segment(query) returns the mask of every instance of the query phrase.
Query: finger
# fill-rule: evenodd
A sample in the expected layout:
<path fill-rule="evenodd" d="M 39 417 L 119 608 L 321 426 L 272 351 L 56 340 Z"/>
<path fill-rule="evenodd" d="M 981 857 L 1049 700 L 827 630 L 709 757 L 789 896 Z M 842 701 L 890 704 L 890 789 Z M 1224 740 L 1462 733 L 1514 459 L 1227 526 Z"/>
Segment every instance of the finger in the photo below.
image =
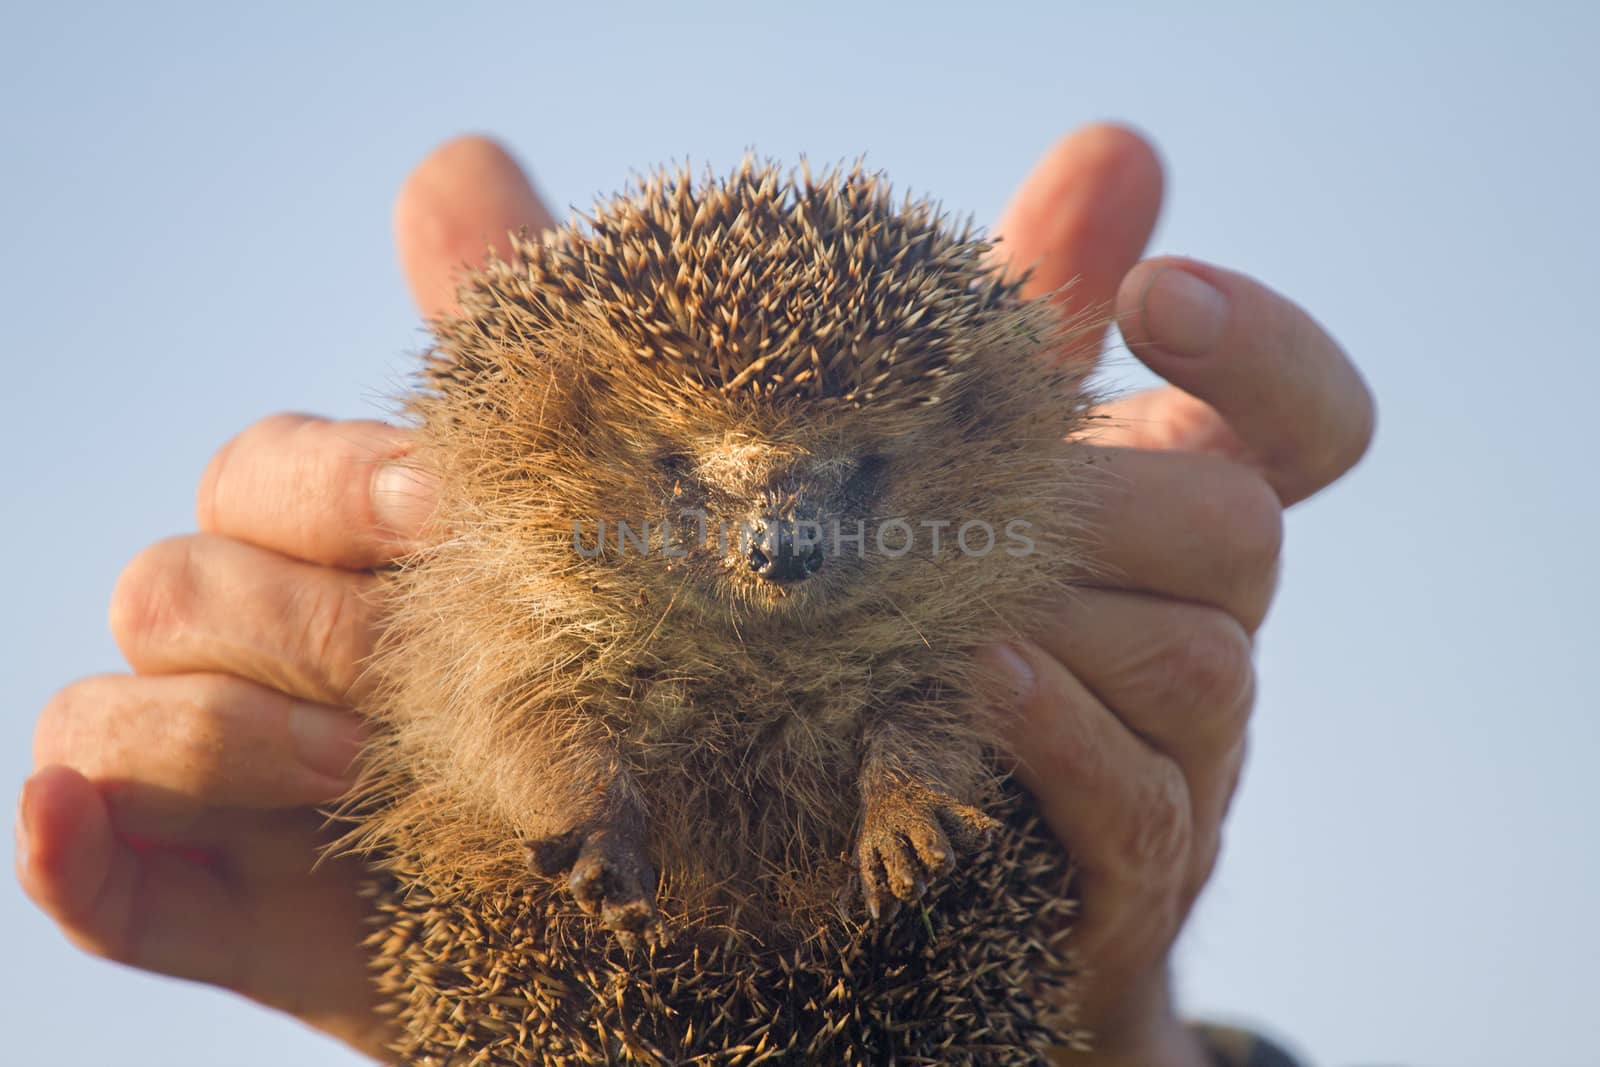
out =
<path fill-rule="evenodd" d="M 1298 306 L 1243 275 L 1185 259 L 1161 258 L 1142 263 L 1126 276 L 1118 293 L 1117 320 L 1130 351 L 1170 383 L 1213 408 L 1229 432 L 1212 422 L 1212 440 L 1194 439 L 1198 428 L 1207 424 L 1198 408 L 1182 411 L 1171 432 L 1185 434 L 1166 443 L 1172 448 L 1199 443 L 1226 452 L 1233 440 L 1253 460 L 1286 504 L 1303 499 L 1335 480 L 1358 461 L 1370 443 L 1376 418 L 1371 393 L 1346 355 L 1326 331 Z M 1146 419 L 1141 430 L 1148 435 L 1162 431 Z"/>
<path fill-rule="evenodd" d="M 1259 465 L 1248 449 L 1211 405 L 1171 385 L 1142 390 L 1095 406 L 1085 438 L 1102 445 L 1157 451 L 1169 450 L 1221 456 L 1259 470 Z"/>
<path fill-rule="evenodd" d="M 1260 625 L 1275 591 L 1283 533 L 1281 506 L 1270 487 L 1251 470 L 1215 456 L 1133 449 L 1095 450 L 1085 488 L 1087 584 L 1142 592 L 1208 605 L 1225 611 L 1251 634 Z"/>
<path fill-rule="evenodd" d="M 1034 794 L 1042 815 L 1094 879 L 1122 883 L 1145 877 L 1150 871 L 1181 860 L 1187 843 L 1187 790 L 1176 762 L 1150 748 L 1124 726 L 1083 684 L 1042 648 L 1021 640 L 985 650 L 981 661 L 1007 681 L 1007 705 L 1019 714 L 1001 719 L 1001 732 L 1020 779 Z"/>
<path fill-rule="evenodd" d="M 223 537 L 205 534 L 169 538 L 142 551 L 123 572 L 112 595 L 111 630 L 130 666 L 140 674 L 153 675 L 213 671 L 234 674 L 306 701 L 340 705 L 352 703 L 359 693 L 379 625 L 371 595 L 376 578 L 300 562 Z"/>
<path fill-rule="evenodd" d="M 140 851 L 113 831 L 110 810 L 93 784 L 78 771 L 62 766 L 44 766 L 25 783 L 18 811 L 18 877 L 29 897 L 61 926 L 75 944 L 94 954 L 163 973 L 226 985 L 233 975 L 229 955 L 212 939 L 160 937 L 161 931 L 210 927 L 227 908 L 226 894 L 215 873 L 173 854 L 154 850 Z"/>
<path fill-rule="evenodd" d="M 1187 787 L 1178 764 L 1141 742 L 1057 660 L 1030 642 L 1018 641 L 984 650 L 979 660 L 1002 680 L 1009 714 L 1000 714 L 1000 737 L 1014 760 L 1017 777 L 1030 792 L 1044 820 L 1077 860 L 1083 919 L 1074 934 L 1077 950 L 1103 967 L 1108 952 L 1125 959 L 1158 954 L 1177 927 L 1178 900 L 1187 872 L 1192 817 Z"/>
<path fill-rule="evenodd" d="M 995 252 L 1014 273 L 1033 270 L 1023 292 L 1031 298 L 1059 291 L 1058 301 L 1069 314 L 1094 309 L 1109 311 L 1119 282 L 1143 252 L 1159 213 L 1164 183 L 1160 163 L 1149 143 L 1129 128 L 1095 123 L 1060 139 L 1033 169 L 1018 190 L 995 229 L 1001 241 Z"/>
<path fill-rule="evenodd" d="M 362 721 L 347 711 L 294 701 L 282 694 L 227 675 L 195 674 L 165 677 L 97 676 L 74 683 L 54 696 L 39 719 L 34 736 L 34 766 L 65 765 L 102 786 L 117 831 L 167 842 L 194 841 L 200 819 L 215 807 L 292 808 L 334 800 L 349 788 L 363 735 Z"/>
<path fill-rule="evenodd" d="M 482 137 L 465 135 L 438 147 L 411 172 L 400 192 L 394 210 L 394 230 L 401 263 L 416 303 L 428 319 L 446 314 L 455 307 L 457 289 L 466 270 L 482 265 L 491 246 L 503 259 L 511 256 L 508 234 L 526 228 L 535 235 L 555 225 L 520 166 L 499 144 Z"/>
<path fill-rule="evenodd" d="M 25 891 L 78 946 L 96 955 L 139 968 L 228 988 L 287 1011 L 373 1055 L 381 1054 L 386 1038 L 362 951 L 364 905 L 355 891 L 357 872 L 336 860 L 311 871 L 318 843 L 302 829 L 288 833 L 271 826 L 240 833 L 229 843 L 252 860 L 276 863 L 274 874 L 243 873 L 229 865 L 195 863 L 174 852 L 136 846 L 116 832 L 111 811 L 94 784 L 72 768 L 50 765 L 25 782 L 17 819 L 17 876 Z"/>
<path fill-rule="evenodd" d="M 311 416 L 284 414 L 258 421 L 224 446 L 207 466 L 196 498 L 200 530 L 223 535 L 308 562 L 353 569 L 380 566 L 418 547 L 416 540 L 433 506 L 433 484 L 407 459 L 412 437 L 402 429 L 371 421 L 332 421 Z"/>
<path fill-rule="evenodd" d="M 1080 590 L 1060 608 L 1048 627 L 1034 638 L 1039 646 L 1061 663 L 1095 698 L 1150 747 L 1176 761 L 1188 785 L 1194 811 L 1197 837 L 1213 839 L 1238 779 L 1255 688 L 1251 641 L 1243 627 L 1226 613 L 1210 607 L 1125 592 Z"/>

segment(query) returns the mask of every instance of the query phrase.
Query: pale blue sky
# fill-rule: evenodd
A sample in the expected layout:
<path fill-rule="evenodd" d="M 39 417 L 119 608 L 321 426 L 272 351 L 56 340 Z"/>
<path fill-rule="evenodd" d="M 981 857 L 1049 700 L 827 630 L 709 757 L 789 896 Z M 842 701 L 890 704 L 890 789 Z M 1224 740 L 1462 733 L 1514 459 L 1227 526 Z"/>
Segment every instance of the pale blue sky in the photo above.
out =
<path fill-rule="evenodd" d="M 389 203 L 407 168 L 435 142 L 463 129 L 497 132 L 531 166 L 552 202 L 582 206 L 639 167 L 686 156 L 724 166 L 749 146 L 782 158 L 867 156 L 900 182 L 991 220 L 1031 161 L 1060 133 L 1091 118 L 1119 117 L 1149 132 L 1168 161 L 1171 198 L 1153 246 L 1252 272 L 1311 307 L 1363 365 L 1382 403 L 1379 441 L 1362 469 L 1291 518 L 1282 596 L 1260 642 L 1262 684 L 1253 755 L 1219 874 L 1178 954 L 1185 1003 L 1195 1012 L 1262 1020 L 1325 1065 L 1578 1066 L 1600 1064 L 1600 870 L 1594 777 L 1600 754 L 1593 676 L 1600 518 L 1594 465 L 1600 76 L 1593 73 L 1600 21 L 1591 5 L 1275 5 L 1161 4 L 908 5 L 898 9 L 852 5 L 563 7 L 511 14 L 488 5 L 7 6 L 0 48 L 0 283 L 11 416 L 1 424 L 10 500 L 0 550 L 11 571 L 3 646 L 10 695 L 0 719 L 0 784 L 10 796 L 26 771 L 32 719 L 52 691 L 73 677 L 120 666 L 103 618 L 114 576 L 143 543 L 191 527 L 192 488 L 210 452 L 243 424 L 282 408 L 356 417 L 380 412 L 422 340 L 390 252 Z M 358 1062 L 333 1044 L 227 996 L 114 968 L 71 950 L 7 879 L 0 880 L 0 1023 L 7 1064 L 336 1065 Z"/>

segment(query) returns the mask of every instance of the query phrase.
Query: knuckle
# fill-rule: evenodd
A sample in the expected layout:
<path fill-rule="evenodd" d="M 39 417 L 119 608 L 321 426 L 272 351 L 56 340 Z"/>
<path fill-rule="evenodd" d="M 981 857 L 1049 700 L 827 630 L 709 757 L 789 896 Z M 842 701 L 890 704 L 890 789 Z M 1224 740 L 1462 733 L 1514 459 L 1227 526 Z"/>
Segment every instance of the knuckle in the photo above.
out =
<path fill-rule="evenodd" d="M 1180 878 L 1179 866 L 1188 851 L 1192 828 L 1191 810 L 1186 782 L 1180 769 L 1171 761 L 1163 760 L 1157 765 L 1161 768 L 1147 776 L 1132 806 L 1128 842 L 1130 858 L 1146 878 Z"/>
<path fill-rule="evenodd" d="M 284 714 L 285 697 L 231 675 L 209 673 L 149 678 L 126 675 L 106 675 L 80 679 L 53 695 L 39 718 L 33 741 L 35 768 L 56 764 L 70 767 L 101 786 L 107 797 L 155 796 L 147 790 L 211 802 L 225 802 L 279 756 L 275 737 L 260 726 Z M 146 807 L 141 818 L 184 821 L 188 808 Z"/>
<path fill-rule="evenodd" d="M 226 746 L 225 711 L 238 696 L 229 680 L 221 676 L 199 676 L 166 708 L 163 716 L 165 740 L 173 752 L 181 754 L 187 783 L 202 794 L 224 783 L 226 775 Z"/>
<path fill-rule="evenodd" d="M 107 684 L 115 679 L 97 676 L 76 680 L 54 693 L 46 703 L 36 722 L 32 742 L 33 765 L 35 769 L 52 764 L 76 765 L 75 753 L 76 739 L 82 732 L 84 709 L 98 706 L 108 699 Z"/>
<path fill-rule="evenodd" d="M 1276 572 L 1284 539 L 1283 506 L 1269 482 L 1252 474 L 1242 472 L 1239 477 L 1230 479 L 1219 503 L 1224 511 L 1235 567 L 1239 578 L 1252 584 L 1269 581 Z"/>
<path fill-rule="evenodd" d="M 1012 745 L 1020 767 L 1026 775 L 1038 781 L 1054 781 L 1072 777 L 1082 780 L 1102 780 L 1109 775 L 1112 761 L 1106 746 L 1100 743 L 1092 727 L 1082 692 L 1069 686 L 1070 679 L 1062 672 L 1043 675 L 1024 720 L 1027 736 L 1018 736 Z"/>
<path fill-rule="evenodd" d="M 316 424 L 322 421 L 316 417 L 297 413 L 279 413 L 257 421 L 225 443 L 212 457 L 203 474 L 197 491 L 196 510 L 198 524 L 202 531 L 224 531 L 229 522 L 228 503 L 244 475 L 240 472 L 239 459 L 266 451 L 302 432 L 308 424 Z"/>
<path fill-rule="evenodd" d="M 1229 615 L 1217 609 L 1197 608 L 1176 632 L 1168 650 L 1166 674 L 1173 701 L 1189 709 L 1191 714 L 1217 723 L 1229 733 L 1242 732 L 1253 701 L 1255 675 L 1251 642 L 1243 627 Z"/>
<path fill-rule="evenodd" d="M 299 655 L 308 672 L 327 688 L 326 696 L 342 701 L 356 684 L 371 643 L 371 607 L 367 594 L 368 584 L 349 575 L 319 576 L 302 584 L 288 600 L 286 625 L 290 632 L 299 635 Z"/>
<path fill-rule="evenodd" d="M 262 741 L 252 724 L 265 720 L 271 710 L 264 701 L 271 697 L 250 684 L 229 674 L 196 674 L 173 680 L 142 700 L 143 722 L 138 725 L 138 737 L 126 737 L 120 745 L 121 759 L 133 759 L 165 787 L 189 797 L 214 802 L 237 794 L 243 782 L 260 773 L 263 765 L 275 758 L 272 746 Z M 145 750 L 142 756 L 128 755 L 135 748 Z"/>
<path fill-rule="evenodd" d="M 165 679 L 153 689 L 149 681 L 126 675 L 104 675 L 80 679 L 59 690 L 47 704 L 36 726 L 33 742 L 34 765 L 64 764 L 92 778 L 127 779 L 131 763 L 148 768 L 152 758 L 159 762 L 168 783 L 204 791 L 225 784 L 225 712 L 241 699 L 241 682 L 223 675 L 195 675 Z M 147 753 L 148 757 L 134 757 L 135 752 Z"/>
<path fill-rule="evenodd" d="M 132 664 L 148 649 L 168 641 L 183 630 L 192 617 L 195 606 L 195 537 L 181 536 L 157 542 L 137 554 L 119 576 L 112 594 L 109 615 L 110 629 L 124 654 Z"/>

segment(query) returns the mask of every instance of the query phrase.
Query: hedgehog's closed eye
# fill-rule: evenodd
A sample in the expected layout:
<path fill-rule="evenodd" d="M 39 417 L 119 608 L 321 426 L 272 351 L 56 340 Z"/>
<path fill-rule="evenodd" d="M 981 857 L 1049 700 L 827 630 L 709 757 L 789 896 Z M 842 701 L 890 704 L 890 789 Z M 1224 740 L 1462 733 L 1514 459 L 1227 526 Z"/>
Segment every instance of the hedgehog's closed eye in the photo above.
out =
<path fill-rule="evenodd" d="M 655 464 L 662 472 L 673 478 L 682 478 L 688 474 L 691 466 L 690 459 L 685 453 L 671 451 L 667 451 L 659 454 L 655 457 Z"/>
<path fill-rule="evenodd" d="M 875 453 L 868 453 L 857 459 L 848 483 L 852 489 L 868 489 L 875 485 L 883 476 L 888 466 L 887 458 Z"/>

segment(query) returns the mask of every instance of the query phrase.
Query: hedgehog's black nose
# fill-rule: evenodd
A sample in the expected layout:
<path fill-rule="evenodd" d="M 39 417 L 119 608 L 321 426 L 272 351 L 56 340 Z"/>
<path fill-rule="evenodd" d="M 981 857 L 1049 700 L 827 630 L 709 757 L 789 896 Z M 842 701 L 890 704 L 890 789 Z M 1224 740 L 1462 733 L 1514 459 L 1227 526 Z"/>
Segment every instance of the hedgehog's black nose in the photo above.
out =
<path fill-rule="evenodd" d="M 810 528 L 797 530 L 794 524 L 786 520 L 771 520 L 761 526 L 747 557 L 750 568 L 759 578 L 774 582 L 792 582 L 804 579 L 815 573 L 823 565 L 824 555 L 819 532 Z"/>

